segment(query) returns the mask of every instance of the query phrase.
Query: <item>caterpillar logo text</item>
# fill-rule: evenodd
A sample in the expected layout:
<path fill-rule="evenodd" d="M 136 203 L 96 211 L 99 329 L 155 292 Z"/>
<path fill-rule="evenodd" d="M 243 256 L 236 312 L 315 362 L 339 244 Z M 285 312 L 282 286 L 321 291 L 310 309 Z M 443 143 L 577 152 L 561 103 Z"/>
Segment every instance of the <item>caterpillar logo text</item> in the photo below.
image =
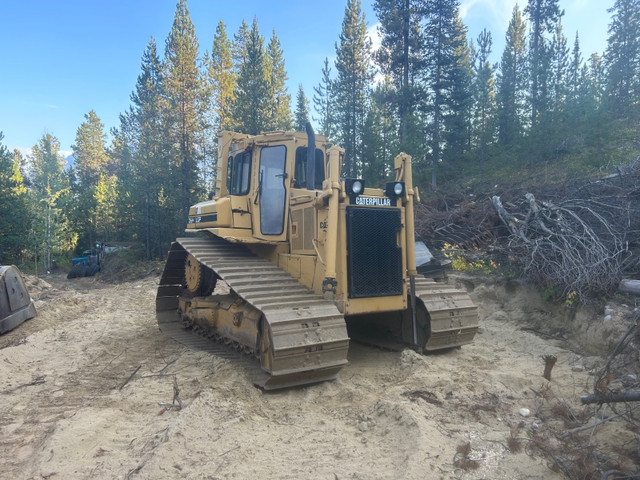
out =
<path fill-rule="evenodd" d="M 359 196 L 355 198 L 355 205 L 377 206 L 381 206 L 390 207 L 391 205 L 391 201 L 389 198 L 371 197 Z"/>

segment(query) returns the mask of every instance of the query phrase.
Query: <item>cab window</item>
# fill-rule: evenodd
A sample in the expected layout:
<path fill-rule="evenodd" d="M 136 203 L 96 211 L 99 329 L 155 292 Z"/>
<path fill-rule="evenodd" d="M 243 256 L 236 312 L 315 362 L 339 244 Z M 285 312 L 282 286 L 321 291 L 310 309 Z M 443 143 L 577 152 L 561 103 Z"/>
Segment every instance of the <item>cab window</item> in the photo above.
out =
<path fill-rule="evenodd" d="M 247 150 L 239 153 L 234 156 L 229 158 L 227 169 L 227 189 L 231 195 L 245 195 L 249 193 L 250 187 L 251 163 L 251 151 Z"/>
<path fill-rule="evenodd" d="M 294 188 L 306 188 L 307 147 L 299 147 L 296 149 L 295 168 L 294 175 L 295 179 Z M 315 163 L 315 174 L 314 185 L 315 189 L 322 189 L 322 183 L 324 179 L 324 156 L 322 150 L 316 148 Z"/>

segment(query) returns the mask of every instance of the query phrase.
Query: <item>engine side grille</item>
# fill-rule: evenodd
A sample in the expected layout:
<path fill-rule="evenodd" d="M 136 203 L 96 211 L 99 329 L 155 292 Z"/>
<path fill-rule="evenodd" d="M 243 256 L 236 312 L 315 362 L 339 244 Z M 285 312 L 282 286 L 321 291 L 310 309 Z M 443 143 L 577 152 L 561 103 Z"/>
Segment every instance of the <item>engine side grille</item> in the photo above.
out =
<path fill-rule="evenodd" d="M 403 293 L 402 250 L 397 243 L 397 233 L 402 229 L 400 209 L 350 207 L 346 208 L 347 235 L 347 254 L 349 297 L 354 298 L 399 295 Z"/>

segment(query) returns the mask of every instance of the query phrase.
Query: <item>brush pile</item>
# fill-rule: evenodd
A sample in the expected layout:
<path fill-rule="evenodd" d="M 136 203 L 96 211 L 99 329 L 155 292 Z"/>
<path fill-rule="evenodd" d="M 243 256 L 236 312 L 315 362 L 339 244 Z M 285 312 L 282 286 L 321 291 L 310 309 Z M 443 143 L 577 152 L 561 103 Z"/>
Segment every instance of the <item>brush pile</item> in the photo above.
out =
<path fill-rule="evenodd" d="M 497 188 L 481 195 L 447 195 L 417 209 L 417 232 L 432 243 L 449 243 L 464 251 L 468 257 L 485 256 L 503 264 L 507 261 L 524 277 L 546 288 L 550 287 L 556 297 L 583 302 L 615 292 L 622 278 L 640 274 L 640 158 L 623 168 L 618 168 L 616 173 L 603 178 L 568 182 L 562 184 L 520 187 L 516 186 L 501 191 Z"/>

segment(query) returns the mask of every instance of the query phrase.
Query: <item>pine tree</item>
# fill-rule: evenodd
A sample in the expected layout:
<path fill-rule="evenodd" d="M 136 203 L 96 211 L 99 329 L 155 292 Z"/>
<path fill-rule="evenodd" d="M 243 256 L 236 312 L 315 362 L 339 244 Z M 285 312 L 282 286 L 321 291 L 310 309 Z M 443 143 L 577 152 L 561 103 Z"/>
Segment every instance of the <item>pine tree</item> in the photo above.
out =
<path fill-rule="evenodd" d="M 552 76 L 551 80 L 552 108 L 556 115 L 564 110 L 567 101 L 568 85 L 569 53 L 569 49 L 567 45 L 567 40 L 563 32 L 561 19 L 558 19 L 552 41 Z"/>
<path fill-rule="evenodd" d="M 466 34 L 467 30 L 456 12 L 453 34 L 451 39 L 453 56 L 453 62 L 449 73 L 450 83 L 449 91 L 445 102 L 448 112 L 444 119 L 445 135 L 446 143 L 443 158 L 451 165 L 460 160 L 470 145 L 472 109 L 473 100 L 472 95 L 472 71 L 471 50 L 467 41 Z"/>
<path fill-rule="evenodd" d="M 26 245 L 29 228 L 29 215 L 27 190 L 20 169 L 20 156 L 18 151 L 12 155 L 2 142 L 4 135 L 0 131 L 0 264 L 19 263 L 19 259 Z"/>
<path fill-rule="evenodd" d="M 294 129 L 297 131 L 305 131 L 305 127 L 309 120 L 309 103 L 304 92 L 302 85 L 300 83 L 296 99 L 296 109 L 294 117 Z"/>
<path fill-rule="evenodd" d="M 240 71 L 236 86 L 236 101 L 233 108 L 232 116 L 234 120 L 234 127 L 237 131 L 254 135 L 266 130 L 269 125 L 269 83 L 267 73 L 267 61 L 264 49 L 264 39 L 259 33 L 257 20 L 255 17 L 246 42 L 246 58 L 240 67 Z"/>
<path fill-rule="evenodd" d="M 119 208 L 121 218 L 128 214 L 127 210 L 136 212 L 136 236 L 144 240 L 147 258 L 162 258 L 170 241 L 175 237 L 172 227 L 167 229 L 165 225 L 173 220 L 163 196 L 172 191 L 170 146 L 166 143 L 164 108 L 162 67 L 157 52 L 155 41 L 152 37 L 142 57 L 141 72 L 137 79 L 135 91 L 130 95 L 133 105 L 130 115 L 122 118 L 120 135 L 115 135 L 116 139 L 123 138 L 121 147 L 126 166 L 130 163 L 129 175 L 121 176 L 118 190 L 124 193 L 119 202 L 123 208 Z M 127 140 L 127 132 L 133 129 L 135 141 Z M 133 200 L 133 208 L 126 209 L 127 202 Z"/>
<path fill-rule="evenodd" d="M 458 71 L 456 48 L 460 47 L 459 38 L 458 10 L 459 6 L 458 0 L 429 0 L 425 2 L 424 13 L 427 19 L 425 27 L 426 44 L 425 53 L 426 70 L 424 79 L 431 97 L 426 112 L 430 119 L 430 123 L 427 128 L 427 142 L 430 148 L 432 168 L 431 185 L 433 189 L 437 189 L 438 168 L 444 159 L 443 152 L 447 134 L 447 117 L 452 113 L 450 109 L 454 102 L 452 94 Z"/>
<path fill-rule="evenodd" d="M 238 30 L 234 35 L 231 45 L 231 53 L 236 79 L 240 74 L 241 69 L 247 58 L 247 45 L 250 32 L 249 27 L 243 18 Z"/>
<path fill-rule="evenodd" d="M 529 0 L 524 12 L 528 17 L 531 24 L 529 48 L 530 58 L 530 77 L 531 81 L 530 90 L 531 118 L 531 124 L 534 128 L 539 120 L 540 112 L 546 112 L 548 99 L 548 80 L 550 76 L 548 69 L 549 65 L 549 46 L 545 33 L 552 30 L 564 12 L 559 9 L 558 0 Z"/>
<path fill-rule="evenodd" d="M 589 98 L 593 105 L 594 110 L 600 107 L 604 99 L 606 86 L 606 76 L 604 62 L 602 57 L 596 53 L 593 53 L 589 59 L 588 71 L 589 87 Z"/>
<path fill-rule="evenodd" d="M 393 171 L 391 167 L 395 156 L 400 151 L 397 124 L 397 108 L 392 100 L 396 98 L 394 89 L 388 76 L 383 83 L 375 87 L 370 96 L 370 102 L 363 132 L 363 153 L 365 160 L 362 174 L 368 185 L 380 187 L 384 187 L 384 181 L 393 177 Z"/>
<path fill-rule="evenodd" d="M 325 58 L 322 73 L 322 77 L 320 83 L 314 87 L 314 94 L 313 99 L 314 109 L 318 117 L 313 117 L 313 120 L 319 123 L 319 133 L 326 136 L 330 139 L 334 138 L 336 130 L 336 121 L 335 100 L 334 83 L 331 77 L 331 67 L 330 69 L 328 58 Z"/>
<path fill-rule="evenodd" d="M 96 233 L 101 241 L 113 241 L 115 237 L 116 224 L 117 220 L 116 212 L 117 190 L 117 176 L 103 173 L 100 177 L 94 191 L 95 205 Z"/>
<path fill-rule="evenodd" d="M 75 248 L 77 240 L 77 234 L 72 230 L 66 212 L 70 212 L 70 189 L 68 177 L 64 173 L 64 158 L 59 152 L 60 145 L 57 138 L 47 133 L 40 140 L 32 149 L 32 153 L 29 157 L 33 190 L 31 224 L 32 241 L 31 246 L 36 258 L 36 267 L 38 263 L 39 254 L 45 270 L 49 270 L 52 264 L 53 256 L 67 253 Z"/>
<path fill-rule="evenodd" d="M 501 59 L 501 68 L 498 80 L 497 102 L 498 106 L 498 122 L 499 140 L 504 145 L 513 145 L 522 135 L 525 113 L 525 96 L 527 79 L 526 62 L 527 54 L 525 36 L 526 27 L 517 4 L 514 8 L 505 38 L 505 47 Z"/>
<path fill-rule="evenodd" d="M 416 80 L 418 72 L 422 67 L 422 62 L 424 43 L 424 37 L 420 26 L 421 16 L 420 3 L 416 0 L 375 0 L 374 7 L 380 24 L 381 46 L 376 52 L 375 59 L 383 74 L 388 76 L 393 87 L 390 100 L 398 110 L 401 150 L 415 156 L 417 144 L 421 143 L 421 139 L 410 138 L 410 134 L 416 132 L 410 125 L 415 112 L 415 107 L 421 95 L 420 85 Z"/>
<path fill-rule="evenodd" d="M 616 0 L 608 12 L 613 14 L 608 31 L 609 35 L 605 55 L 607 77 L 606 84 L 606 90 L 610 103 L 611 109 L 619 116 L 624 116 L 629 114 L 633 105 L 637 105 L 637 100 L 640 95 L 640 0 Z"/>
<path fill-rule="evenodd" d="M 85 121 L 77 128 L 75 143 L 72 147 L 76 167 L 75 171 L 78 179 L 76 205 L 72 216 L 75 230 L 80 234 L 80 243 L 84 245 L 92 245 L 96 240 L 96 234 L 97 220 L 95 216 L 96 201 L 95 196 L 95 189 L 102 175 L 107 175 L 109 157 L 106 152 L 106 136 L 103 125 L 95 111 L 91 110 L 85 117 Z"/>
<path fill-rule="evenodd" d="M 362 134 L 366 116 L 366 103 L 368 88 L 373 78 L 369 64 L 371 55 L 371 43 L 366 34 L 366 28 L 365 17 L 361 10 L 361 0 L 348 0 L 342 25 L 339 44 L 336 44 L 336 63 L 337 77 L 335 83 L 336 113 L 339 139 L 345 151 L 344 175 L 349 176 L 355 176 L 363 163 L 362 140 Z"/>
<path fill-rule="evenodd" d="M 478 48 L 478 55 L 476 69 L 474 78 L 475 108 L 475 125 L 477 132 L 480 151 L 480 170 L 481 176 L 484 176 L 484 167 L 486 159 L 487 144 L 491 142 L 494 136 L 495 94 L 494 75 L 492 66 L 489 59 L 492 49 L 492 40 L 491 33 L 484 29 L 479 35 L 477 40 Z"/>
<path fill-rule="evenodd" d="M 224 22 L 220 21 L 217 26 L 212 48 L 208 72 L 212 90 L 212 106 L 215 117 L 214 122 L 215 130 L 226 130 L 230 128 L 233 123 L 231 116 L 231 108 L 235 99 L 236 74 L 235 74 L 232 55 L 232 45 L 227 36 Z"/>
<path fill-rule="evenodd" d="M 163 90 L 166 106 L 167 134 L 172 143 L 172 164 L 176 169 L 174 191 L 166 192 L 172 197 L 177 195 L 175 226 L 176 234 L 183 228 L 188 208 L 201 194 L 197 167 L 202 155 L 197 149 L 198 142 L 201 138 L 201 133 L 204 122 L 203 116 L 204 98 L 204 84 L 199 67 L 198 50 L 198 42 L 185 0 L 179 0 L 175 13 L 172 28 L 166 40 L 163 79 Z"/>
<path fill-rule="evenodd" d="M 567 85 L 568 104 L 569 108 L 573 113 L 575 115 L 578 109 L 578 106 L 580 102 L 582 80 L 583 62 L 581 51 L 578 32 L 576 32 L 573 49 L 571 55 L 568 72 Z"/>
<path fill-rule="evenodd" d="M 285 68 L 283 53 L 279 40 L 276 35 L 273 29 L 271 38 L 266 51 L 266 69 L 268 77 L 269 92 L 268 93 L 268 124 L 267 129 L 272 130 L 291 130 L 293 122 L 290 105 L 291 99 L 286 86 L 286 82 L 288 78 Z"/>
<path fill-rule="evenodd" d="M 75 143 L 72 147 L 77 172 L 81 186 L 86 189 L 90 189 L 96 185 L 100 176 L 108 167 L 109 158 L 106 152 L 106 135 L 104 132 L 104 126 L 94 110 L 92 110 L 85 115 L 85 120 L 77 130 L 76 135 Z"/>

